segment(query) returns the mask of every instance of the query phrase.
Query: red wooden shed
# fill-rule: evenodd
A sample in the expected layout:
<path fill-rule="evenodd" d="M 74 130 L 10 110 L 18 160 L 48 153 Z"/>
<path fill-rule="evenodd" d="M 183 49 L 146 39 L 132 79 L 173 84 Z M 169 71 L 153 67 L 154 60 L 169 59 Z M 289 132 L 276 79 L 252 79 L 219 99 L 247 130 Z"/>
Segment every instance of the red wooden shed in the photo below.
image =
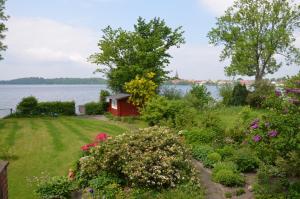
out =
<path fill-rule="evenodd" d="M 130 96 L 129 94 L 125 94 L 121 93 L 122 94 L 118 94 L 107 97 L 107 98 L 109 101 L 108 111 L 114 115 L 117 116 L 138 116 L 139 114 L 137 107 L 132 104 L 129 101 L 128 103 L 128 99 Z"/>

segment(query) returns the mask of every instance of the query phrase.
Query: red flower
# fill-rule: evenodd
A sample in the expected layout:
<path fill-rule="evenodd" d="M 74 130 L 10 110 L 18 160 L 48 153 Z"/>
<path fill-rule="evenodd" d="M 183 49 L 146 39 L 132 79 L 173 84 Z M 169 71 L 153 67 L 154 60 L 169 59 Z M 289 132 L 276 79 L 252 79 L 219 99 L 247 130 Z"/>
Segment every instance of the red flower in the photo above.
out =
<path fill-rule="evenodd" d="M 91 148 L 97 146 L 98 143 L 94 142 L 94 143 L 87 144 L 81 147 L 81 150 L 86 151 L 87 151 Z"/>
<path fill-rule="evenodd" d="M 89 150 L 89 146 L 87 145 L 85 145 L 81 147 L 81 150 L 84 151 L 88 151 Z"/>
<path fill-rule="evenodd" d="M 108 136 L 106 133 L 100 133 L 96 136 L 95 140 L 99 142 L 103 142 L 103 141 L 107 140 Z"/>

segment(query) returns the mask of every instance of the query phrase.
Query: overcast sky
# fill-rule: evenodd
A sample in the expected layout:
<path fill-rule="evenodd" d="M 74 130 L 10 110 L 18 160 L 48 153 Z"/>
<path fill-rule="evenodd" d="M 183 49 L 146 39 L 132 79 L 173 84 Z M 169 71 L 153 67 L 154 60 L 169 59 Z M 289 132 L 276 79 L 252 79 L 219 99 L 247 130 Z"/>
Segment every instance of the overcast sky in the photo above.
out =
<path fill-rule="evenodd" d="M 98 51 L 97 43 L 101 36 L 101 30 L 109 25 L 115 28 L 121 27 L 130 30 L 140 15 L 148 20 L 154 17 L 162 17 L 170 27 L 182 26 L 185 32 L 186 44 L 178 49 L 170 49 L 173 59 L 168 67 L 173 73 L 177 70 L 181 78 L 190 79 L 228 79 L 224 74 L 224 67 L 226 63 L 219 62 L 220 48 L 208 45 L 207 33 L 215 25 L 216 17 L 221 15 L 227 7 L 231 5 L 234 0 L 28 0 L 24 1 L 18 0 L 8 0 L 6 4 L 6 12 L 11 16 L 7 24 L 9 29 L 5 42 L 8 46 L 8 50 L 3 55 L 5 59 L 0 62 L 0 79 L 10 79 L 22 77 L 43 77 L 47 78 L 60 77 L 100 77 L 100 74 L 93 75 L 96 65 L 87 63 L 87 57 Z M 296 74 L 299 70 L 299 66 L 284 67 L 273 76 L 277 77 Z M 298 34 L 297 46 L 300 47 L 300 34 Z"/>

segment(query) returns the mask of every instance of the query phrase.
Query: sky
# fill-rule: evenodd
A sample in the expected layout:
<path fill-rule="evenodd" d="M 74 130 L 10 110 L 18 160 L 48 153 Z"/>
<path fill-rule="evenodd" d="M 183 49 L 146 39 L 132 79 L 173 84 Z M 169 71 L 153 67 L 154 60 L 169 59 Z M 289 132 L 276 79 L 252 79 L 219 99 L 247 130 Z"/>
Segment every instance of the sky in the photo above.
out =
<path fill-rule="evenodd" d="M 24 77 L 42 77 L 46 78 L 65 77 L 103 77 L 100 73 L 93 74 L 97 66 L 87 62 L 87 58 L 94 53 L 99 52 L 97 44 L 102 34 L 101 30 L 109 25 L 115 28 L 120 27 L 127 30 L 132 30 L 136 20 L 140 16 L 148 20 L 155 17 L 159 17 L 165 20 L 168 26 L 175 28 L 179 26 L 183 27 L 186 43 L 179 48 L 173 48 L 169 50 L 173 57 L 170 64 L 167 68 L 174 75 L 177 70 L 180 78 L 197 80 L 208 79 L 230 79 L 224 75 L 224 68 L 228 62 L 219 62 L 219 56 L 222 48 L 213 46 L 208 44 L 207 34 L 216 22 L 216 18 L 221 15 L 232 4 L 234 0 L 28 0 L 24 1 L 18 0 L 6 0 L 6 12 L 10 17 L 7 23 L 8 29 L 7 36 L 4 42 L 8 47 L 7 51 L 3 52 L 4 60 L 0 61 L 0 80 L 6 80 Z M 275 74 L 269 77 L 279 77 L 296 74 L 300 70 L 300 66 L 283 67 Z M 300 33 L 296 33 L 297 39 L 296 46 L 300 48 Z"/>

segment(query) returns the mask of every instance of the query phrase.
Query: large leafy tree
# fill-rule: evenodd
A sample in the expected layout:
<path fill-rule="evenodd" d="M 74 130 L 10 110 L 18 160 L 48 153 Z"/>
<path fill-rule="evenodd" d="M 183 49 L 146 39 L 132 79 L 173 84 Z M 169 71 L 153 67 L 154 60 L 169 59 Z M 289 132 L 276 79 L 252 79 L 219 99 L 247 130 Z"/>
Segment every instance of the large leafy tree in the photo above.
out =
<path fill-rule="evenodd" d="M 7 49 L 7 47 L 3 42 L 3 41 L 5 37 L 4 32 L 8 30 L 7 29 L 4 22 L 7 21 L 8 17 L 5 13 L 4 11 L 5 9 L 5 4 L 6 0 L 0 0 L 0 51 L 3 51 Z M 4 58 L 2 56 L 0 53 L 0 60 Z"/>
<path fill-rule="evenodd" d="M 137 75 L 144 76 L 148 73 L 152 72 L 156 76 L 152 79 L 158 87 L 162 82 L 166 80 L 168 72 L 165 68 L 169 63 L 171 56 L 168 52 L 169 49 L 174 46 L 178 47 L 184 43 L 183 32 L 180 27 L 173 29 L 167 26 L 164 21 L 159 18 L 155 18 L 147 22 L 140 17 L 138 19 L 133 31 L 127 31 L 120 28 L 116 29 L 113 29 L 109 26 L 103 30 L 104 35 L 103 35 L 98 44 L 100 51 L 101 52 L 91 55 L 89 59 L 92 63 L 96 63 L 100 66 L 97 71 L 104 73 L 108 80 L 108 84 L 111 89 L 116 92 L 122 92 L 124 88 L 125 83 L 134 79 Z"/>
<path fill-rule="evenodd" d="M 226 74 L 232 76 L 236 75 L 251 76 L 255 76 L 255 80 L 261 80 L 267 74 L 272 74 L 277 71 L 283 63 L 290 64 L 299 63 L 300 54 L 299 49 L 295 47 L 295 40 L 294 31 L 298 29 L 300 25 L 300 6 L 289 0 L 236 0 L 233 6 L 228 9 L 225 14 L 217 19 L 216 27 L 211 30 L 208 34 L 209 39 L 211 44 L 225 46 L 220 57 L 222 61 L 229 58 L 232 62 L 225 69 Z"/>

